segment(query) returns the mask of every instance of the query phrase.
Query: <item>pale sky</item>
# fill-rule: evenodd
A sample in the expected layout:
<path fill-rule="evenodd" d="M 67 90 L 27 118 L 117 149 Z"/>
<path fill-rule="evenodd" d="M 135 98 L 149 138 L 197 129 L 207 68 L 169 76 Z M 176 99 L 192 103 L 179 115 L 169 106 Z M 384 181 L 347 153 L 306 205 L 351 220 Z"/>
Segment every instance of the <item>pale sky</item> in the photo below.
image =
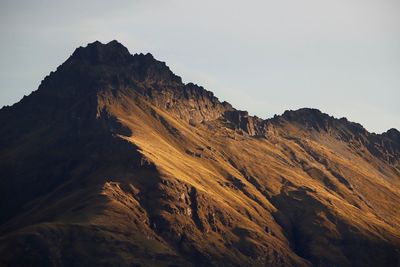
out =
<path fill-rule="evenodd" d="M 287 109 L 297 109 L 303 107 L 314 107 L 336 117 L 346 117 L 350 120 L 361 123 L 367 130 L 380 133 L 394 127 L 400 130 L 400 0 L 265 0 L 261 1 L 209 0 L 196 1 L 186 0 L 75 1 L 39 0 L 0 0 L 0 106 L 13 104 L 37 88 L 42 79 L 68 58 L 75 48 L 96 40 L 107 42 L 116 39 L 126 46 L 132 53 L 152 53 L 158 60 L 165 61 L 170 68 L 186 82 L 194 82 L 213 92 L 221 101 L 226 100 L 239 109 L 249 110 L 250 114 L 265 118 L 282 113 Z"/>

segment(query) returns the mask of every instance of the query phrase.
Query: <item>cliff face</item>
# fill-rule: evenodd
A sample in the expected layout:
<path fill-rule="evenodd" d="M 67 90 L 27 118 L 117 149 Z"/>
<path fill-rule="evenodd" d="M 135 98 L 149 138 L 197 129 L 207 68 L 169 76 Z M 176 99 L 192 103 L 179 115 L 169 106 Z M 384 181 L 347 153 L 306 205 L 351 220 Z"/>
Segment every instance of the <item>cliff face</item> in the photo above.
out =
<path fill-rule="evenodd" d="M 14 105 L 0 110 L 0 210 L 0 265 L 15 266 L 264 266 L 396 266 L 400 263 L 400 213 L 396 207 L 400 202 L 400 134 L 394 128 L 381 135 L 369 133 L 361 125 L 342 119 L 337 119 L 313 109 L 286 111 L 283 115 L 264 120 L 235 109 L 228 103 L 219 101 L 212 93 L 194 84 L 185 84 L 162 62 L 157 61 L 149 54 L 132 54 L 115 40 L 107 44 L 96 42 L 77 49 L 65 63 L 44 79 L 38 90 Z"/>

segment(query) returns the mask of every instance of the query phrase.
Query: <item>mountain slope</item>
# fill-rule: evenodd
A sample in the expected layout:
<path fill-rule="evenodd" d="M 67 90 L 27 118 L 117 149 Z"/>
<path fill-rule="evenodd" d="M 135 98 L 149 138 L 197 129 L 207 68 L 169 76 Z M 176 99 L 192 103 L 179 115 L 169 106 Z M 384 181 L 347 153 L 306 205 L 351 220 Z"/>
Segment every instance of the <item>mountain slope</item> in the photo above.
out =
<path fill-rule="evenodd" d="M 77 49 L 65 63 L 44 79 L 38 90 L 11 107 L 0 109 L 0 121 L 3 126 L 0 130 L 0 265 L 11 266 L 254 266 L 396 266 L 400 263 L 400 212 L 396 208 L 400 202 L 400 133 L 394 128 L 381 135 L 368 133 L 362 126 L 343 119 L 336 119 L 313 109 L 290 111 L 268 120 L 253 117 L 214 97 L 212 93 L 195 84 L 185 84 L 162 62 L 157 61 L 149 54 L 131 55 L 128 50 L 116 41 L 105 44 L 96 42 Z"/>

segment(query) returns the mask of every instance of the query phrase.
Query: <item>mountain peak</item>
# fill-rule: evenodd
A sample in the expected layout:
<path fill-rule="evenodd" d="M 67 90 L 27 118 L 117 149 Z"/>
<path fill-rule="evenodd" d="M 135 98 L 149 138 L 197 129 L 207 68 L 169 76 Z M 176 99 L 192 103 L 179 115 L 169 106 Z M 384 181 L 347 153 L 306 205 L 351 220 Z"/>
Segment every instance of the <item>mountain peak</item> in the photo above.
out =
<path fill-rule="evenodd" d="M 104 44 L 99 41 L 97 41 L 90 43 L 85 47 L 80 47 L 76 49 L 70 58 L 72 60 L 77 60 L 86 62 L 92 64 L 100 64 L 104 63 L 109 64 L 117 63 L 117 64 L 126 62 L 132 56 L 127 48 L 117 41 L 113 40 L 108 43 Z"/>
<path fill-rule="evenodd" d="M 97 84 L 100 82 L 108 82 L 113 81 L 118 83 L 128 85 L 133 82 L 160 83 L 175 83 L 182 84 L 181 78 L 173 73 L 165 63 L 154 58 L 152 54 L 148 53 L 144 54 L 141 53 L 132 55 L 126 47 L 117 41 L 114 40 L 107 43 L 103 43 L 96 41 L 88 44 L 84 47 L 77 48 L 73 53 L 57 70 L 55 74 L 65 82 L 79 80 L 80 85 L 84 79 L 91 84 Z"/>
<path fill-rule="evenodd" d="M 313 108 L 302 108 L 297 110 L 286 110 L 282 115 L 277 118 L 279 120 L 284 120 L 290 123 L 296 123 L 303 126 L 307 128 L 311 128 L 317 130 L 326 130 L 328 126 L 334 118 L 327 114 L 320 111 L 320 110 Z"/>
<path fill-rule="evenodd" d="M 305 127 L 308 129 L 314 129 L 318 131 L 323 130 L 328 130 L 328 128 L 336 128 L 338 129 L 344 127 L 349 129 L 354 133 L 363 134 L 367 132 L 362 125 L 348 120 L 345 117 L 338 119 L 323 112 L 318 109 L 312 108 L 301 108 L 297 110 L 287 110 L 278 118 L 279 120 L 283 119 L 291 123 L 296 123 Z"/>
<path fill-rule="evenodd" d="M 383 133 L 382 132 L 382 136 L 384 136 L 395 142 L 400 143 L 400 133 L 397 129 L 393 128 L 392 128 L 387 131 Z"/>

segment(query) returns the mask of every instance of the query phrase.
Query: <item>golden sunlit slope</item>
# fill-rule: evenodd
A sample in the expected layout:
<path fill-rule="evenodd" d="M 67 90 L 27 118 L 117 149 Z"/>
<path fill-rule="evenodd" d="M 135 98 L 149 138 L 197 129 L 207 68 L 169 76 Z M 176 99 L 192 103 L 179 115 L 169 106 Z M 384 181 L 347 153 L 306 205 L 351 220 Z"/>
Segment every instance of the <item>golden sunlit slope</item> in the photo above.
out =
<path fill-rule="evenodd" d="M 9 266 L 398 266 L 400 262 L 400 212 L 397 208 L 400 202 L 400 134 L 395 128 L 380 136 L 369 133 L 359 125 L 343 119 L 336 119 L 313 109 L 290 111 L 268 120 L 259 119 L 218 100 L 212 93 L 195 84 L 185 84 L 161 62 L 157 61 L 150 55 L 132 55 L 120 44 L 114 41 L 104 45 L 98 42 L 76 50 L 68 60 L 42 82 L 38 90 L 15 105 L 1 110 L 0 120 L 5 126 L 0 132 L 0 209 L 0 265 Z"/>
<path fill-rule="evenodd" d="M 159 212 L 172 227 L 178 227 L 176 235 L 183 235 L 185 227 L 194 227 L 196 220 L 200 221 L 198 230 L 208 233 L 203 238 L 209 241 L 212 235 L 220 235 L 215 242 L 220 246 L 233 241 L 222 234 L 240 229 L 246 232 L 246 241 L 239 242 L 251 253 L 264 250 L 263 241 L 271 250 L 282 249 L 310 260 L 316 264 L 339 265 L 343 266 L 353 264 L 356 257 L 358 264 L 371 264 L 369 255 L 373 250 L 376 260 L 383 261 L 378 255 L 391 262 L 384 244 L 381 248 L 375 245 L 385 241 L 399 246 L 400 213 L 392 206 L 400 201 L 399 180 L 398 170 L 366 153 L 359 155 L 358 151 L 342 141 L 325 132 L 305 132 L 294 124 L 284 123 L 274 127 L 274 133 L 267 138 L 252 137 L 240 130 L 233 129 L 222 119 L 205 122 L 194 126 L 174 115 L 151 104 L 133 92 L 128 91 L 107 108 L 126 126 L 132 130 L 132 136 L 124 138 L 136 145 L 145 156 L 156 165 L 162 176 L 177 187 L 190 188 L 203 195 L 204 203 L 197 200 L 196 212 L 203 212 L 202 216 L 196 215 L 189 203 L 179 203 L 179 199 L 191 193 L 187 190 L 171 192 L 173 200 L 167 204 L 167 211 L 160 208 Z M 218 222 L 214 209 L 219 210 L 223 222 L 213 228 L 212 224 Z M 363 241 L 356 250 L 351 248 L 361 237 Z M 215 205 L 211 210 L 211 221 L 202 219 L 210 216 L 209 203 Z M 171 208 L 175 216 L 166 216 Z M 192 220 L 179 219 L 192 216 Z M 394 249 L 392 256 L 397 255 Z M 217 256 L 224 251 L 218 251 Z"/>

